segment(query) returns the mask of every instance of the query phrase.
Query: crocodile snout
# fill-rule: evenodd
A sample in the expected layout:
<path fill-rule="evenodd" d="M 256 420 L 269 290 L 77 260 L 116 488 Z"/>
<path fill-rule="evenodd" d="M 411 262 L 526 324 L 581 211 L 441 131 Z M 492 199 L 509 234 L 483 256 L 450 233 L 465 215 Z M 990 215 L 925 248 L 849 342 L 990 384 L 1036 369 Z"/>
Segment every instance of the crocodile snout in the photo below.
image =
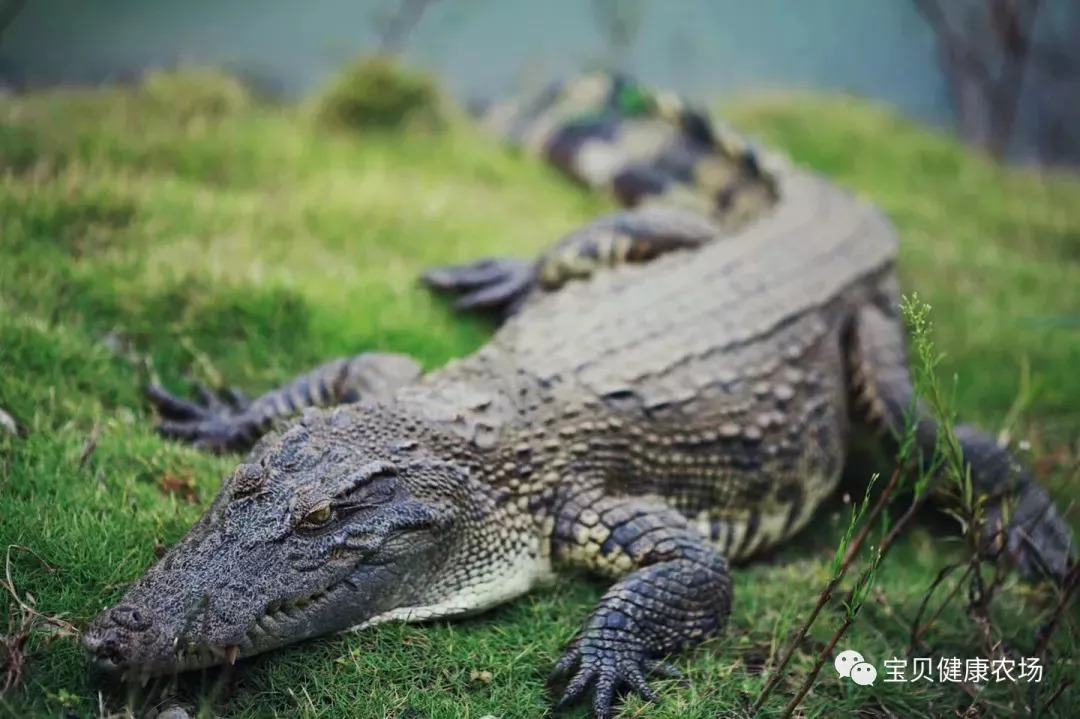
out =
<path fill-rule="evenodd" d="M 138 646 L 145 643 L 153 626 L 149 613 L 131 605 L 120 605 L 102 614 L 83 635 L 83 642 L 94 664 L 100 668 L 109 671 L 120 671 L 129 666 Z"/>

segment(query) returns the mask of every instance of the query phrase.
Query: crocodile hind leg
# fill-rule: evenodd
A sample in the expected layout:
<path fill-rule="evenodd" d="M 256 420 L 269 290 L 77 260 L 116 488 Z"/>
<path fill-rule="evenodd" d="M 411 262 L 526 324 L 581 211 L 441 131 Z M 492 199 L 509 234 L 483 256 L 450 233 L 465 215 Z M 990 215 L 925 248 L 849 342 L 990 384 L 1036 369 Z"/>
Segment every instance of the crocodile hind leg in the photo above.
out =
<path fill-rule="evenodd" d="M 1059 579 L 1064 576 L 1075 553 L 1071 530 L 1058 513 L 1045 489 L 1036 482 L 1029 469 L 1020 464 L 1007 449 L 999 447 L 987 433 L 969 425 L 959 425 L 954 430 L 969 469 L 974 491 L 987 499 L 983 543 L 985 548 L 1002 547 L 1012 556 L 1021 572 L 1029 578 L 1046 575 Z M 900 318 L 872 305 L 858 311 L 852 330 L 851 344 L 853 391 L 858 409 L 877 427 L 897 436 L 904 432 L 905 418 L 913 404 L 914 392 L 907 364 L 905 341 Z M 932 456 L 937 440 L 938 426 L 920 405 L 914 439 L 923 458 Z"/>
<path fill-rule="evenodd" d="M 638 499 L 608 497 L 598 492 L 578 490 L 557 508 L 551 541 L 552 557 L 558 563 L 580 568 L 612 578 L 622 578 L 608 590 L 578 636 L 552 673 L 553 680 L 573 673 L 556 710 L 572 705 L 592 689 L 594 719 L 611 717 L 616 693 L 624 689 L 636 691 L 652 702 L 658 698 L 645 679 L 648 672 L 681 678 L 681 674 L 663 659 L 720 631 L 732 609 L 732 587 L 726 560 L 700 536 L 677 510 Z"/>
<path fill-rule="evenodd" d="M 667 252 L 694 248 L 720 235 L 721 228 L 706 217 L 685 210 L 656 207 L 643 207 L 617 212 L 602 218 L 569 235 L 535 261 L 512 259 L 489 259 L 463 266 L 436 268 L 425 273 L 421 279 L 431 288 L 459 295 L 454 308 L 463 311 L 493 312 L 504 319 L 516 313 L 536 292 L 552 292 L 570 280 L 588 277 L 601 268 L 648 261 Z"/>
<path fill-rule="evenodd" d="M 156 384 L 147 385 L 145 392 L 163 420 L 155 429 L 163 436 L 182 440 L 211 451 L 242 451 L 251 447 L 276 419 L 300 413 L 306 407 L 330 406 L 386 396 L 420 376 L 421 368 L 412 358 L 400 354 L 371 352 L 328 362 L 251 401 L 235 390 L 225 390 L 229 402 L 200 385 L 196 385 L 199 401 L 190 401 L 178 397 Z"/>

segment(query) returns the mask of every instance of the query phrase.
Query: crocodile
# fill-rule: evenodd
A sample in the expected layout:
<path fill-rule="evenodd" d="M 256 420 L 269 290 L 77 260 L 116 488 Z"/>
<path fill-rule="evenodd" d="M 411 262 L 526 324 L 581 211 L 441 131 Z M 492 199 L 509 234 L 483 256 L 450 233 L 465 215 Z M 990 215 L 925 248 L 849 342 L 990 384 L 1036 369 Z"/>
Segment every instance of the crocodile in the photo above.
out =
<path fill-rule="evenodd" d="M 418 621 L 473 614 L 518 597 L 569 569 L 584 569 L 612 583 L 551 675 L 564 685 L 558 709 L 590 698 L 594 717 L 612 717 L 621 691 L 659 700 L 648 676 L 681 677 L 669 658 L 721 631 L 733 607 L 730 567 L 798 534 L 838 484 L 856 425 L 873 428 L 884 446 L 896 448 L 907 426 L 921 455 L 932 456 L 939 428 L 913 394 L 895 263 L 898 235 L 882 211 L 852 193 L 745 140 L 691 103 L 616 75 L 589 75 L 553 85 L 525 101 L 500 101 L 479 109 L 481 122 L 523 151 L 544 157 L 577 183 L 612 195 L 623 207 L 568 235 L 536 260 L 498 258 L 430 270 L 423 279 L 466 311 L 493 314 L 497 327 L 489 342 L 473 354 L 426 373 L 407 355 L 377 351 L 331 361 L 256 399 L 197 386 L 198 396 L 187 400 L 152 382 L 145 391 L 160 416 L 159 433 L 213 452 L 248 452 L 197 524 L 84 633 L 92 663 L 110 672 L 142 678 L 224 664 L 313 637 L 393 621 Z M 987 498 L 986 549 L 1005 553 L 1029 577 L 1061 578 L 1076 555 L 1072 533 L 1030 470 L 978 428 L 960 424 L 955 430 L 976 491 Z"/>

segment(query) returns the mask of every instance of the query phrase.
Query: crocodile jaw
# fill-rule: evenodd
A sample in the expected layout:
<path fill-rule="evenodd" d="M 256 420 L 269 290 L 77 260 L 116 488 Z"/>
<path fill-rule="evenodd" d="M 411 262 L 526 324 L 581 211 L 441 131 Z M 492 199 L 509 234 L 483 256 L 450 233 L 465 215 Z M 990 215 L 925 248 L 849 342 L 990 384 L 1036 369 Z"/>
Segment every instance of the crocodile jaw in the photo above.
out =
<path fill-rule="evenodd" d="M 244 581 L 200 585 L 190 576 L 179 578 L 173 569 L 191 549 L 184 541 L 174 549 L 173 564 L 165 564 L 168 555 L 128 592 L 119 605 L 100 614 L 83 636 L 92 662 L 101 670 L 135 680 L 226 664 L 311 638 L 340 631 L 365 622 L 412 599 L 400 573 L 412 567 L 399 563 L 345 565 L 338 560 L 305 575 L 291 575 L 287 565 L 274 565 L 271 556 L 247 556 L 247 565 L 263 568 L 250 578 L 240 563 L 223 551 L 226 561 L 216 563 L 221 572 L 209 571 L 204 575 L 218 578 L 228 571 L 244 575 Z M 161 601 L 168 593 L 175 597 L 175 601 Z"/>

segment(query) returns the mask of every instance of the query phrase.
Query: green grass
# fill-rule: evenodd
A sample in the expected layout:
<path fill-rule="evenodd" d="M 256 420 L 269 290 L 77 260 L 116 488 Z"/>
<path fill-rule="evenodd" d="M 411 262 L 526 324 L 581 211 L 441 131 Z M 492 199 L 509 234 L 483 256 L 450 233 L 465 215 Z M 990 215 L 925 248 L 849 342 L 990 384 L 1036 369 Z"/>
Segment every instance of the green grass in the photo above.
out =
<path fill-rule="evenodd" d="M 338 134 L 318 129 L 302 111 L 256 103 L 227 79 L 208 75 L 199 81 L 162 78 L 148 90 L 68 91 L 4 100 L 0 117 L 0 404 L 28 430 L 25 438 L 0 438 L 0 551 L 13 543 L 33 549 L 55 572 L 20 550 L 11 555 L 13 585 L 41 612 L 84 625 L 155 561 L 155 544 L 171 545 L 193 523 L 232 464 L 155 438 L 135 367 L 104 346 L 103 337 L 119 337 L 150 358 L 165 384 L 183 389 L 187 371 L 205 379 L 225 378 L 257 393 L 327 358 L 376 349 L 410 352 L 431 368 L 479 347 L 491 331 L 481 322 L 455 317 L 414 282 L 421 268 L 498 254 L 531 255 L 610 206 L 605 200 L 585 196 L 538 163 L 512 155 L 466 126 L 440 132 Z M 889 112 L 846 98 L 782 97 L 734 106 L 728 115 L 737 125 L 880 204 L 901 227 L 903 287 L 931 303 L 944 376 L 958 375 L 955 404 L 963 417 L 997 433 L 1009 419 L 1011 436 L 1032 443 L 1032 461 L 1063 507 L 1077 498 L 1077 441 L 1080 436 L 1080 331 L 1045 320 L 1080 313 L 1080 181 L 999 169 Z M 229 717 L 535 717 L 545 710 L 544 677 L 604 589 L 601 584 L 568 576 L 557 585 L 471 620 L 422 626 L 392 626 L 308 643 L 241 664 L 214 711 Z M 623 716 L 690 717 L 742 716 L 765 682 L 759 666 L 781 651 L 827 580 L 850 510 L 838 501 L 790 547 L 736 572 L 736 607 L 727 633 L 678 660 L 693 680 L 686 691 L 662 682 L 664 701 L 654 708 L 631 698 Z M 936 573 L 962 551 L 947 527 L 929 520 L 914 527 L 881 565 L 873 593 L 841 648 L 857 648 L 877 663 L 907 648 L 908 626 Z M 97 716 L 100 690 L 107 710 L 120 710 L 126 695 L 91 676 L 77 642 L 32 634 L 23 685 L 0 700 L 0 716 Z M 828 666 L 802 707 L 805 716 L 952 716 L 972 701 L 956 687 L 879 683 L 872 689 L 841 683 Z M 1012 581 L 995 606 L 996 624 L 1022 655 L 1053 602 L 1052 591 Z M 777 716 L 845 612 L 830 605 L 763 714 Z M 959 608 L 950 608 L 926 636 L 942 655 L 973 659 L 980 645 L 978 630 Z M 1040 703 L 1076 669 L 1076 623 L 1065 622 L 1037 695 Z M 164 489 L 164 477 L 192 478 L 198 498 Z M 1071 685 L 1053 706 L 1064 717 L 1080 699 L 1080 688 Z M 1008 687 L 988 685 L 989 708 L 1013 701 Z M 873 468 L 856 466 L 849 487 L 856 498 Z M 212 689 L 215 675 L 207 675 L 194 689 Z"/>
<path fill-rule="evenodd" d="M 434 131 L 446 124 L 447 105 L 435 80 L 427 73 L 407 68 L 392 59 L 360 56 L 336 76 L 327 88 L 317 95 L 315 116 L 326 128 L 359 131 L 371 129 L 392 129 L 410 126 L 413 130 L 424 129 Z"/>

